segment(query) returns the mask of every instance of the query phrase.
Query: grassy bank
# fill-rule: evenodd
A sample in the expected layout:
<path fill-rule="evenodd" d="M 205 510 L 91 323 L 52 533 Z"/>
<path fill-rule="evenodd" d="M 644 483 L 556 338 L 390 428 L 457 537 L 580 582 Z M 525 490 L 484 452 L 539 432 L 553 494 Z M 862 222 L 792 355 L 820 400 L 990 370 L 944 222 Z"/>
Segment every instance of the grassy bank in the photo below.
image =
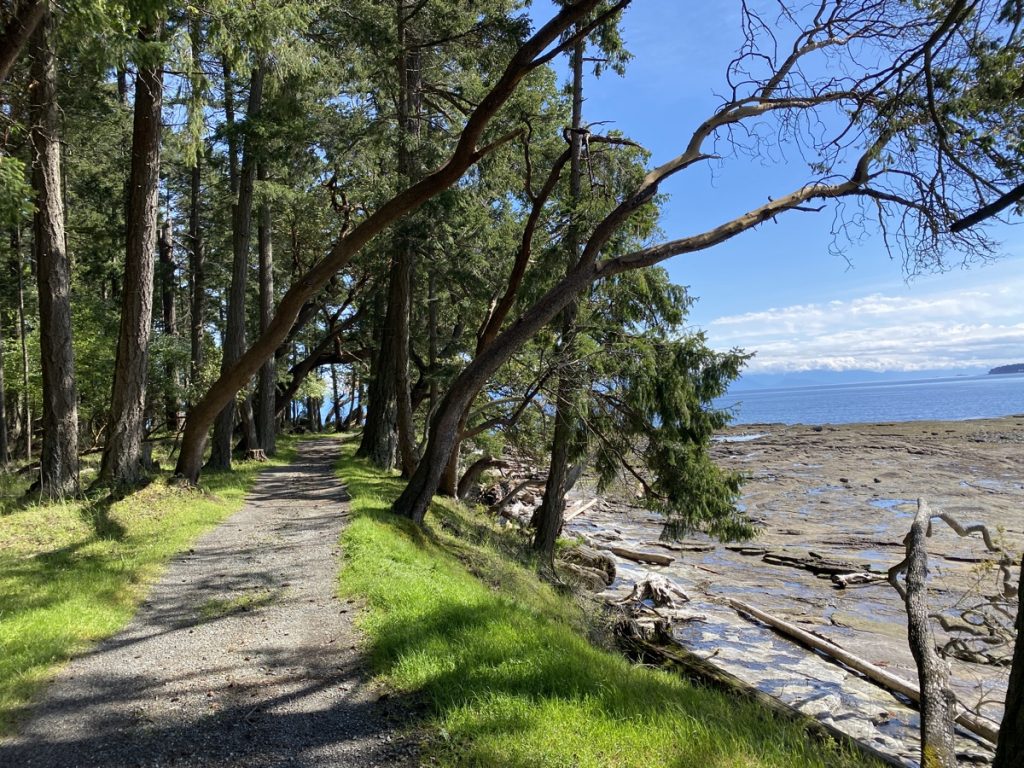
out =
<path fill-rule="evenodd" d="M 388 515 L 388 505 L 401 489 L 401 482 L 352 458 L 352 446 L 347 446 L 339 468 L 352 496 L 353 519 L 343 534 L 345 562 L 340 581 L 342 593 L 366 599 L 367 607 L 360 620 L 375 668 L 386 684 L 424 705 L 433 734 L 426 749 L 441 765 L 539 768 L 549 766 L 638 767 L 866 766 L 863 758 L 810 742 L 794 727 L 776 720 L 756 706 L 687 683 L 667 674 L 633 666 L 615 654 L 597 649 L 585 639 L 587 625 L 582 607 L 543 584 L 514 556 L 486 520 L 451 503 L 436 501 L 423 530 Z"/>
<path fill-rule="evenodd" d="M 205 474 L 199 492 L 167 486 L 165 473 L 148 486 L 115 503 L 97 500 L 19 506 L 0 517 L 0 735 L 9 732 L 33 695 L 71 655 L 120 629 L 131 618 L 150 580 L 171 556 L 186 549 L 198 536 L 241 507 L 247 490 L 267 463 L 240 462 L 234 472 Z M 294 456 L 293 443 L 285 440 L 274 463 L 287 463 Z"/>

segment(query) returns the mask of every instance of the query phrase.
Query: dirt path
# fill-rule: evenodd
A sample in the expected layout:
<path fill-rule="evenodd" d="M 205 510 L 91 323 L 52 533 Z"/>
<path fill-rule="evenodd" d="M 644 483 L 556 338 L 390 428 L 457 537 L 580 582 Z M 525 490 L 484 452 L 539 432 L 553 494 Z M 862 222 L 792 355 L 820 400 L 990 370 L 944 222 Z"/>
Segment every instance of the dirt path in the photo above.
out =
<path fill-rule="evenodd" d="M 263 472 L 244 508 L 171 563 L 128 628 L 71 663 L 55 681 L 15 738 L 0 745 L 0 767 L 114 768 L 131 766 L 301 767 L 414 765 L 414 748 L 398 732 L 396 713 L 368 682 L 352 624 L 353 607 L 335 597 L 339 532 L 345 519 L 345 490 L 331 472 L 338 445 L 332 441 L 301 442 L 296 463 Z"/>

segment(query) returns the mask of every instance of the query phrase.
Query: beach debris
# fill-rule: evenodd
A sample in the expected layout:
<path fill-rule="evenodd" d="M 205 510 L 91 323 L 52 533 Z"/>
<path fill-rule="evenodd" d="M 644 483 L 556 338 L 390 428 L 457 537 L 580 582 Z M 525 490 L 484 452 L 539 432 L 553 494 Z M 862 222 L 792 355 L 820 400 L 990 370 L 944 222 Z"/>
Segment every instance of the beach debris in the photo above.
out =
<path fill-rule="evenodd" d="M 625 597 L 617 601 L 620 604 L 635 602 L 643 603 L 649 601 L 652 606 L 659 608 L 666 607 L 673 608 L 682 603 L 689 602 L 690 598 L 680 588 L 670 581 L 662 577 L 653 576 L 633 585 L 632 591 Z"/>
<path fill-rule="evenodd" d="M 620 557 L 640 563 L 665 566 L 674 562 L 675 558 L 658 553 L 635 550 L 617 546 L 605 546 L 604 549 Z"/>
<path fill-rule="evenodd" d="M 917 704 L 921 701 L 920 690 L 917 685 L 859 657 L 835 644 L 782 619 L 778 618 L 745 603 L 729 598 L 728 602 L 736 611 L 769 626 L 780 634 L 847 666 L 888 690 L 901 694 Z M 957 723 L 977 736 L 995 744 L 998 734 L 998 724 L 958 706 Z"/>
<path fill-rule="evenodd" d="M 614 558 L 605 552 L 586 545 L 581 544 L 566 549 L 558 555 L 560 561 L 601 574 L 603 586 L 610 586 L 615 580 L 617 571 Z"/>
<path fill-rule="evenodd" d="M 887 581 L 887 577 L 885 574 L 873 572 L 856 572 L 858 573 L 838 574 L 832 574 L 831 580 L 839 590 L 852 586 L 881 583 Z"/>

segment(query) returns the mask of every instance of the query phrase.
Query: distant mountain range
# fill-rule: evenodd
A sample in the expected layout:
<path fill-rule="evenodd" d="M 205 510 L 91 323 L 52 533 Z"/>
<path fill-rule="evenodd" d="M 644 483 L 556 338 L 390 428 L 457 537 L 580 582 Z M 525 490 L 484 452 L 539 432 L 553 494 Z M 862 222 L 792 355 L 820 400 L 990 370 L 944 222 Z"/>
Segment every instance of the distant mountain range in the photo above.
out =
<path fill-rule="evenodd" d="M 845 371 L 815 370 L 796 372 L 764 373 L 743 374 L 730 388 L 729 394 L 750 390 L 823 386 L 865 383 L 881 383 L 929 379 L 984 375 L 986 371 L 973 368 L 949 369 L 906 371 L 885 371 L 849 370 Z M 993 369 L 990 373 L 1003 372 L 1015 372 Z M 1000 368 L 1019 367 L 1017 366 L 1004 366 Z M 1020 367 L 1024 372 L 1024 363 Z"/>
<path fill-rule="evenodd" d="M 1011 374 L 1024 373 L 1024 363 L 1017 363 L 1008 365 L 1000 366 L 993 368 L 988 372 L 990 375 L 995 374 Z"/>

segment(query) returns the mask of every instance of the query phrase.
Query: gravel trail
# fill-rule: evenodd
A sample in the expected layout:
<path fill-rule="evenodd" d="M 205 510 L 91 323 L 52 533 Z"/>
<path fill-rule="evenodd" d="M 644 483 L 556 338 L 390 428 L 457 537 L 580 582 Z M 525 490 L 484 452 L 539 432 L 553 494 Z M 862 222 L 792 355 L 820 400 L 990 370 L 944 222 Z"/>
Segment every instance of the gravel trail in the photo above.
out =
<path fill-rule="evenodd" d="M 334 595 L 339 558 L 338 535 L 346 517 L 346 492 L 331 470 L 339 446 L 331 440 L 301 442 L 296 463 L 268 470 L 261 475 L 242 510 L 198 541 L 193 550 L 173 560 L 128 628 L 71 662 L 46 692 L 16 736 L 0 745 L 0 767 L 95 768 L 190 766 L 245 768 L 288 766 L 311 768 L 415 765 L 415 747 L 400 731 L 402 712 L 373 688 L 356 645 L 352 606 Z"/>

